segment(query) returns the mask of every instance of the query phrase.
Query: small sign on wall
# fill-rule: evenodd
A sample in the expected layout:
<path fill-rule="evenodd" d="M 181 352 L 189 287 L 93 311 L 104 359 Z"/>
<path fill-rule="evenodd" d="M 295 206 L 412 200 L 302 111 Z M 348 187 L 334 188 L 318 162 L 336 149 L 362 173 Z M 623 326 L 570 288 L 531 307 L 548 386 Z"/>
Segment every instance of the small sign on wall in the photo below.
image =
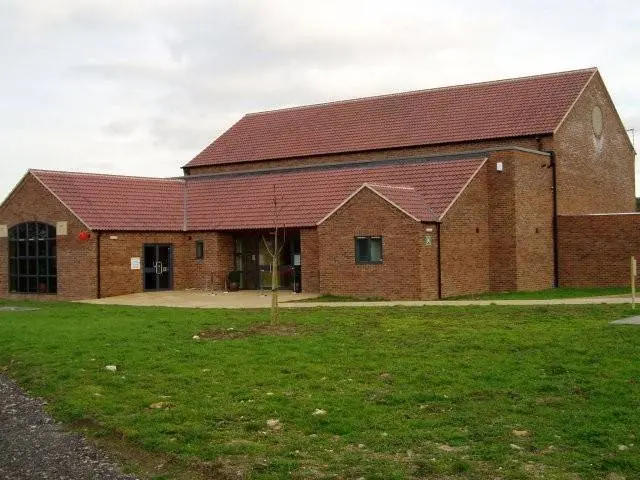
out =
<path fill-rule="evenodd" d="M 424 238 L 424 245 L 427 246 L 431 246 L 432 244 L 432 236 L 430 235 L 425 235 Z"/>
<path fill-rule="evenodd" d="M 4 225 L 0 225 L 0 238 L 4 238 L 8 237 L 8 226 L 3 224 Z"/>
<path fill-rule="evenodd" d="M 59 236 L 66 236 L 67 234 L 67 222 L 65 221 L 58 221 L 56 224 L 56 235 Z"/>
<path fill-rule="evenodd" d="M 130 266 L 131 270 L 140 270 L 140 257 L 131 257 L 130 262 Z"/>

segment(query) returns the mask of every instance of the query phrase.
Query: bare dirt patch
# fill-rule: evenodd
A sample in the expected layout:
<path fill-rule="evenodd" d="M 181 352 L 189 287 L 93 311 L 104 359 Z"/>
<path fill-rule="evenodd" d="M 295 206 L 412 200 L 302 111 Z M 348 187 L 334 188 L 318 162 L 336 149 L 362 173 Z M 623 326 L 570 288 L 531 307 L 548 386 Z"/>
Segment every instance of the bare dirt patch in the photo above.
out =
<path fill-rule="evenodd" d="M 177 480 L 206 480 L 210 479 L 231 480 L 246 478 L 251 466 L 245 457 L 227 458 L 220 457 L 216 462 L 206 461 L 193 457 L 181 457 L 168 453 L 147 451 L 130 441 L 126 435 L 117 429 L 110 429 L 93 419 L 86 417 L 75 421 L 70 424 L 70 430 L 84 434 L 88 442 L 107 452 L 128 470 L 133 472 L 141 478 L 171 478 Z"/>
<path fill-rule="evenodd" d="M 236 330 L 235 328 L 219 329 L 209 329 L 199 332 L 198 336 L 203 339 L 237 339 L 255 336 L 297 336 L 307 331 L 294 324 L 255 324 L 244 330 Z"/>

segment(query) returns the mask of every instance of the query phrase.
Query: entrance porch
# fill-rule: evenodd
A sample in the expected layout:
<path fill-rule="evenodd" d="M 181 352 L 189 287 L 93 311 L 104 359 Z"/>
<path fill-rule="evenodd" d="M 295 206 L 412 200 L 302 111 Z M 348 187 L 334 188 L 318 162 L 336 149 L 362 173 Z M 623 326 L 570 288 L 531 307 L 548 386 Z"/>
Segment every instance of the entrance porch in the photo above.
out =
<path fill-rule="evenodd" d="M 271 230 L 251 231 L 238 232 L 233 235 L 234 253 L 234 270 L 229 276 L 231 281 L 237 282 L 240 289 L 245 290 L 264 290 L 272 288 L 272 255 L 276 248 L 275 230 Z M 277 247 L 277 253 L 279 269 L 279 289 L 300 292 L 302 279 L 300 238 L 300 230 L 278 230 Z"/>

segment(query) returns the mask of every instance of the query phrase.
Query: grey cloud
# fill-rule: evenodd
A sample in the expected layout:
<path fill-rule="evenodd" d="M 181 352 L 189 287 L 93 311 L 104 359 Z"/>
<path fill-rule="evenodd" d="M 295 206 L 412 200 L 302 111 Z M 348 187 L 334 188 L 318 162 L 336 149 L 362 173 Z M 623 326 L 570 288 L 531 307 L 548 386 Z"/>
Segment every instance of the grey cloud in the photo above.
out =
<path fill-rule="evenodd" d="M 115 120 L 109 122 L 102 127 L 103 132 L 110 136 L 115 137 L 126 137 L 130 136 L 135 133 L 138 128 L 139 124 L 136 122 L 124 120 Z"/>

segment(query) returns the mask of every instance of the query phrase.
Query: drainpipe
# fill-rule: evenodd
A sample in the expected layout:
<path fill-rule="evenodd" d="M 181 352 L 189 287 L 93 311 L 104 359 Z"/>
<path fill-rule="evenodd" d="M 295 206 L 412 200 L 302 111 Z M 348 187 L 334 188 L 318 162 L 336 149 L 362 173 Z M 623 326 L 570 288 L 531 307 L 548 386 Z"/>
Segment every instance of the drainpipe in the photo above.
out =
<path fill-rule="evenodd" d="M 440 231 L 441 223 L 438 223 L 437 226 L 437 293 L 439 301 L 442 297 L 442 278 L 441 257 L 441 250 Z"/>
<path fill-rule="evenodd" d="M 553 195 L 552 199 L 553 219 L 553 256 L 554 278 L 554 287 L 559 288 L 559 271 L 558 248 L 558 219 L 557 196 L 557 162 L 555 152 L 551 150 L 547 152 L 550 154 L 550 164 L 552 171 L 552 189 Z"/>
<path fill-rule="evenodd" d="M 96 263 L 97 267 L 96 272 L 97 277 L 96 277 L 97 299 L 101 298 L 101 283 L 100 279 L 101 263 L 101 254 L 100 249 L 101 241 L 100 243 L 101 237 L 101 232 L 97 230 L 96 245 L 97 252 L 96 259 Z"/>

